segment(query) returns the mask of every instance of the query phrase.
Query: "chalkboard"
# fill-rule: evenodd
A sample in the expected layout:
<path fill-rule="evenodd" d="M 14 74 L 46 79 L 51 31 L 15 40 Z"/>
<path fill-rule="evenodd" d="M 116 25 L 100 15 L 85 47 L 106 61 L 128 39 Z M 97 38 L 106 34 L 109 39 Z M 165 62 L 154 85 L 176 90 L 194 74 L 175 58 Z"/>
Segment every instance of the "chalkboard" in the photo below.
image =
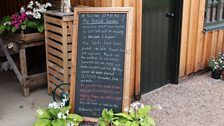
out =
<path fill-rule="evenodd" d="M 90 11 L 86 8 L 83 9 L 79 9 L 74 12 L 78 15 L 74 17 L 77 19 L 77 26 L 73 29 L 77 31 L 73 37 L 76 41 L 73 47 L 76 51 L 73 56 L 74 61 L 72 61 L 73 65 L 75 68 L 72 75 L 72 79 L 71 84 L 74 85 L 72 94 L 74 97 L 72 101 L 74 112 L 81 115 L 85 117 L 96 118 L 100 117 L 104 108 L 111 109 L 115 112 L 120 112 L 124 111 L 124 105 L 130 104 L 130 87 L 130 83 L 125 86 L 125 82 L 130 82 L 130 77 L 126 78 L 125 76 L 130 76 L 130 69 L 131 59 L 131 44 L 130 33 L 128 34 L 126 33 L 132 31 L 126 27 L 130 25 L 128 21 L 129 13 L 131 8 L 125 8 L 129 11 L 118 11 L 116 7 L 116 11 L 104 12 L 108 9 L 113 9 L 111 8 L 98 8 L 100 9 L 94 8 L 94 10 Z M 126 67 L 126 61 L 129 68 Z M 125 81 L 125 79 L 129 79 L 129 81 Z M 128 92 L 128 95 L 124 92 Z M 129 102 L 124 104 L 123 102 L 128 102 Z"/>

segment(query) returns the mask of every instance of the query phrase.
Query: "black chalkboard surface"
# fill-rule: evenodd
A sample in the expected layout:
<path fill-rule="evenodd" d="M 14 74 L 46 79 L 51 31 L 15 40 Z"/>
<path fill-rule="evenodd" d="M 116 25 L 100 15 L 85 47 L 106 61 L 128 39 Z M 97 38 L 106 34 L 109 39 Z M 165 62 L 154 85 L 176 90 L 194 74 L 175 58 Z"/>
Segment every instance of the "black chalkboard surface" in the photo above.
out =
<path fill-rule="evenodd" d="M 84 12 L 86 13 L 79 13 L 77 23 L 78 21 L 77 46 L 77 51 L 74 57 L 76 60 L 75 66 L 76 68 L 75 74 L 76 72 L 74 83 L 75 83 L 74 112 L 81 115 L 85 117 L 89 117 L 96 118 L 100 117 L 104 108 L 111 109 L 115 112 L 123 112 L 123 107 L 124 89 L 126 49 L 127 31 L 127 12 L 109 12 L 100 12 L 102 13 L 94 12 L 90 13 Z"/>

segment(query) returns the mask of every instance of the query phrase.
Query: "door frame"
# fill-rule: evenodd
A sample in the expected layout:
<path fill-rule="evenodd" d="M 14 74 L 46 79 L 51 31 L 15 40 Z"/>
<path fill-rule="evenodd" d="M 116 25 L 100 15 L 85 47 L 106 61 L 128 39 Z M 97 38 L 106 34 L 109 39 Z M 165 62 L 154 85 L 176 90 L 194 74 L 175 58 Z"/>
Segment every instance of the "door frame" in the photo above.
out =
<path fill-rule="evenodd" d="M 175 6 L 176 15 L 175 18 L 175 24 L 174 29 L 175 27 L 175 33 L 177 33 L 177 35 L 175 35 L 174 42 L 175 42 L 174 44 L 175 46 L 173 51 L 174 57 L 173 61 L 174 63 L 172 65 L 172 70 L 174 71 L 171 71 L 171 83 L 174 84 L 178 84 L 179 80 L 179 73 L 180 59 L 181 39 L 182 23 L 182 18 L 183 14 L 182 16 L 183 8 L 183 0 L 176 0 L 175 3 L 176 3 Z"/>

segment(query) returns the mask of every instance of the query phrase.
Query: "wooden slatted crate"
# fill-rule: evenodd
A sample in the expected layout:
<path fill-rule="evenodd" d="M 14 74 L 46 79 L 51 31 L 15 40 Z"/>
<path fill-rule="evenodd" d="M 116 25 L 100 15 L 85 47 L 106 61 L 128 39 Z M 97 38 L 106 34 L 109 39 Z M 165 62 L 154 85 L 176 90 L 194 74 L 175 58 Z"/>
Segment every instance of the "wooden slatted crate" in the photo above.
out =
<path fill-rule="evenodd" d="M 48 93 L 52 95 L 52 91 L 57 87 L 55 86 L 65 83 L 69 83 L 70 81 L 71 67 L 71 61 L 72 41 L 72 33 L 73 17 L 73 13 L 67 14 L 55 11 L 47 11 L 45 14 L 45 32 L 46 50 L 47 66 L 48 86 Z M 69 90 L 69 86 L 64 86 L 62 87 L 64 91 L 68 91 Z M 59 93 L 61 92 L 56 92 Z"/>

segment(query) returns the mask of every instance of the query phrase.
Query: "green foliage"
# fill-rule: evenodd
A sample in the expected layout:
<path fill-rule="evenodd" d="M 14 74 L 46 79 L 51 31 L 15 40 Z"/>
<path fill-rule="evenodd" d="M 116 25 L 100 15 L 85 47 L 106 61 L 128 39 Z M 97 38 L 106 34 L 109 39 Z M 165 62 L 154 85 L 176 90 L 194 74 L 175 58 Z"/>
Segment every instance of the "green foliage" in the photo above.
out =
<path fill-rule="evenodd" d="M 38 31 L 41 32 L 45 31 L 44 30 L 44 23 L 42 22 L 40 23 L 39 23 L 38 27 Z"/>
<path fill-rule="evenodd" d="M 78 126 L 83 120 L 84 119 L 80 116 L 76 114 L 69 114 L 70 106 L 63 106 L 64 104 L 54 102 L 54 103 L 49 104 L 49 108 L 43 109 L 38 109 L 37 112 L 36 118 L 37 118 L 33 125 L 34 126 L 69 126 L 67 125 L 71 124 L 71 126 Z"/>
<path fill-rule="evenodd" d="M 116 114 L 111 110 L 104 109 L 102 113 L 102 117 L 100 117 L 98 122 L 99 126 L 155 126 L 155 121 L 148 115 L 151 110 L 151 107 L 149 106 L 145 106 L 139 103 L 132 103 L 136 105 L 132 106 L 129 112 L 130 113 L 116 113 Z"/>
<path fill-rule="evenodd" d="M 214 58 L 210 58 L 208 63 L 210 68 L 213 70 L 211 71 L 222 71 L 224 67 L 224 65 L 223 56 L 222 58 L 223 54 L 222 56 L 221 52 L 217 58 L 212 57 Z"/>
<path fill-rule="evenodd" d="M 3 20 L 0 20 L 0 34 L 4 33 L 5 32 L 9 32 L 24 31 L 27 29 L 35 29 L 40 32 L 43 32 L 44 30 L 44 25 L 43 12 L 46 11 L 47 8 L 53 6 L 49 3 L 43 4 L 37 3 L 35 3 L 39 1 L 31 1 L 30 2 L 26 7 L 25 5 L 20 8 L 20 12 L 17 12 L 10 16 L 6 16 L 1 19 Z M 30 3 L 32 2 L 32 4 Z M 29 9 L 28 7 L 29 5 Z"/>

